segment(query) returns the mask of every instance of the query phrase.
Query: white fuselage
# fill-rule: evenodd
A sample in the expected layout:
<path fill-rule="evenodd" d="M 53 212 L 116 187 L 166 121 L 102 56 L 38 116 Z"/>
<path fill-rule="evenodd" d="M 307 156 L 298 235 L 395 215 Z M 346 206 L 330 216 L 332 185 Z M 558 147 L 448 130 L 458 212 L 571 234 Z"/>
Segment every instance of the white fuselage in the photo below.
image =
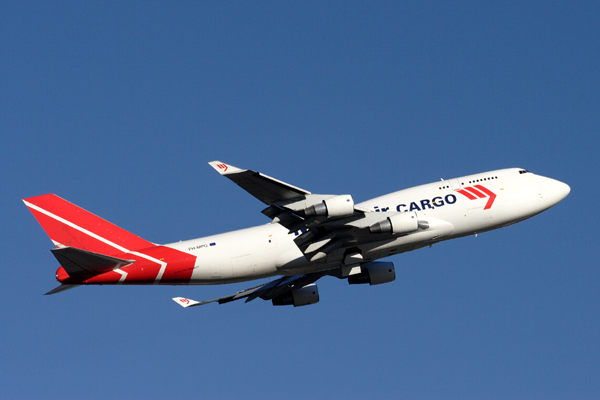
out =
<path fill-rule="evenodd" d="M 398 191 L 360 203 L 355 206 L 371 211 L 352 225 L 365 229 L 364 239 L 354 246 L 360 251 L 365 262 L 416 249 L 441 241 L 495 229 L 527 219 L 555 205 L 569 193 L 570 188 L 562 182 L 514 168 L 494 171 L 431 183 Z M 277 222 L 250 228 L 167 245 L 167 246 L 196 256 L 196 264 L 189 284 L 217 284 L 244 281 L 277 275 L 292 275 L 330 269 L 340 266 L 345 248 L 338 249 L 322 259 L 310 263 L 294 241 L 299 232 L 290 232 Z M 426 221 L 428 228 L 408 235 L 368 234 L 368 226 L 399 212 L 415 212 L 419 220 Z"/>

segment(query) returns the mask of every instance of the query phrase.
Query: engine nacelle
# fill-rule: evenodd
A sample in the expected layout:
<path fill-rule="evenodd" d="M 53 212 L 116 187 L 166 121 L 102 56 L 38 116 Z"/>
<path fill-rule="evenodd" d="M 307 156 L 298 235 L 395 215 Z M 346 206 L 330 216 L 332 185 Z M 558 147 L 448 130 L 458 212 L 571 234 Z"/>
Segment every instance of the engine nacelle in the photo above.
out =
<path fill-rule="evenodd" d="M 272 301 L 273 305 L 277 306 L 286 305 L 294 305 L 294 307 L 303 306 L 318 303 L 319 299 L 318 289 L 317 285 L 313 283 L 298 289 L 292 290 L 281 295 L 273 298 Z"/>
<path fill-rule="evenodd" d="M 352 215 L 354 212 L 354 202 L 351 195 L 338 195 L 340 196 L 335 196 L 322 201 L 322 203 L 308 207 L 305 211 L 306 215 L 310 217 L 320 216 L 335 217 L 340 217 Z"/>
<path fill-rule="evenodd" d="M 370 226 L 370 233 L 384 233 L 403 234 L 416 231 L 419 227 L 419 222 L 417 218 L 416 212 L 402 212 L 390 216 L 387 219 Z"/>
<path fill-rule="evenodd" d="M 374 285 L 386 283 L 394 281 L 396 279 L 394 266 L 392 262 L 371 262 L 361 266 L 361 273 L 349 276 L 348 279 L 349 284 L 364 284 L 369 283 L 370 285 Z"/>

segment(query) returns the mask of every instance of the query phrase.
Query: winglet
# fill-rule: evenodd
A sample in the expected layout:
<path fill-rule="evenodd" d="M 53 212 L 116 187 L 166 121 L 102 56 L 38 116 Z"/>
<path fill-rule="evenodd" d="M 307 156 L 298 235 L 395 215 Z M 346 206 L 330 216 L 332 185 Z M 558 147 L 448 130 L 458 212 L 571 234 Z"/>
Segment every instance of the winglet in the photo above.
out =
<path fill-rule="evenodd" d="M 208 163 L 210 165 L 222 175 L 226 175 L 230 174 L 243 172 L 247 170 L 244 170 L 225 163 L 218 161 L 213 161 Z"/>
<path fill-rule="evenodd" d="M 199 305 L 202 303 L 200 302 L 185 298 L 179 297 L 175 297 L 177 298 L 172 298 L 173 301 L 185 308 L 194 306 Z"/>

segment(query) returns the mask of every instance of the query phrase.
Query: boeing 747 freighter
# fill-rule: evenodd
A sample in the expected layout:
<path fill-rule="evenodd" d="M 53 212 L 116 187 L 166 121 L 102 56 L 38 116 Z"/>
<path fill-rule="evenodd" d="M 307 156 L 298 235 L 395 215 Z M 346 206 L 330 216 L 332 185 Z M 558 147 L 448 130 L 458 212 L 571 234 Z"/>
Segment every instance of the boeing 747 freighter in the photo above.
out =
<path fill-rule="evenodd" d="M 151 284 L 158 285 L 215 285 L 279 276 L 275 279 L 246 290 L 207 301 L 199 301 L 178 297 L 172 299 L 183 307 L 197 306 L 213 302 L 224 303 L 245 298 L 247 302 L 257 298 L 271 300 L 274 305 L 302 306 L 316 303 L 320 300 L 316 281 L 327 275 L 347 280 L 351 284 L 383 284 L 396 279 L 393 262 L 377 260 L 397 254 L 422 248 L 439 242 L 500 228 L 525 220 L 554 206 L 569 194 L 571 188 L 567 184 L 517 168 L 497 170 L 427 184 L 398 191 L 356 204 L 350 194 L 338 195 L 315 194 L 254 171 L 243 169 L 215 160 L 210 165 L 266 205 L 262 213 L 272 221 L 268 224 L 202 238 L 161 245 L 149 242 L 53 194 L 27 198 L 24 202 L 56 246 L 52 251 L 60 265 L 55 275 L 61 285 L 46 294 L 52 294 L 82 285 L 104 284 L 129 285 Z"/>

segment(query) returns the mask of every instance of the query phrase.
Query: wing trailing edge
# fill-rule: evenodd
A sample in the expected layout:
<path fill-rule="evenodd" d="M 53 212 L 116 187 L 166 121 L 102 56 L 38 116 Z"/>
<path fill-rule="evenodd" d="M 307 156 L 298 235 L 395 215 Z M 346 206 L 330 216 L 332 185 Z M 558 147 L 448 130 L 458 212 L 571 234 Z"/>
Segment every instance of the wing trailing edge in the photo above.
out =
<path fill-rule="evenodd" d="M 285 276 L 276 280 L 265 283 L 252 288 L 247 289 L 228 295 L 201 302 L 181 297 L 176 297 L 171 300 L 185 308 L 203 305 L 215 302 L 222 304 L 241 299 L 246 298 L 246 303 L 259 297 L 264 300 L 272 300 L 286 293 L 297 289 L 302 288 L 315 282 L 322 277 L 329 274 L 332 271 L 324 271 L 322 272 L 312 273 L 303 275 L 289 276 Z"/>

